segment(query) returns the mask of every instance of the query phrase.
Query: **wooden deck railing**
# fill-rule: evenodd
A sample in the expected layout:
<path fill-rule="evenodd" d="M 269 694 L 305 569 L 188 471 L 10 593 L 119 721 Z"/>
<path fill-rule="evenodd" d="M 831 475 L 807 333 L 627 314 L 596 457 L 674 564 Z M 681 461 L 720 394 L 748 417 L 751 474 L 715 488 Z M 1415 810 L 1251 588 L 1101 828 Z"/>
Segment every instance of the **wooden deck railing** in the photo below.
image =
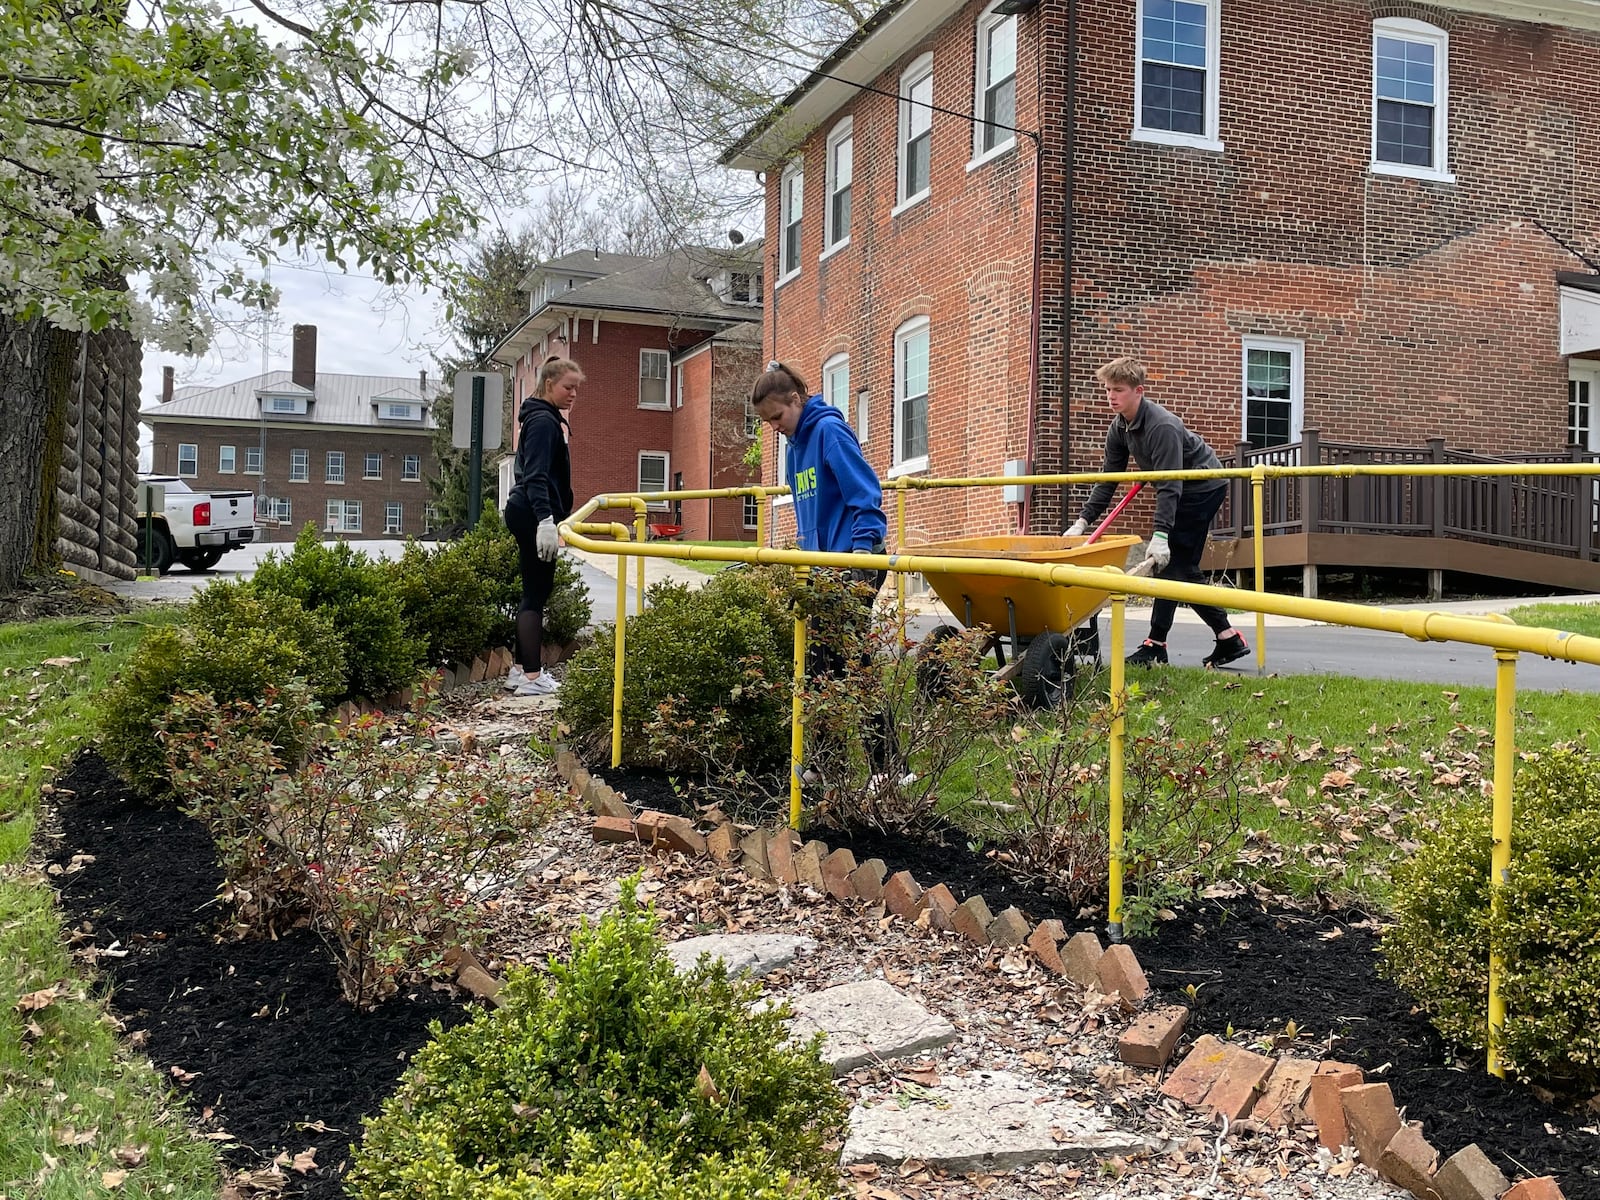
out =
<path fill-rule="evenodd" d="M 1592 561 L 1600 560 L 1600 478 L 1529 476 L 1482 477 L 1450 476 L 1268 479 L 1265 484 L 1263 535 L 1334 533 L 1445 537 Z M 1448 448 L 1443 438 L 1433 438 L 1423 447 L 1382 446 L 1323 441 L 1316 430 L 1306 429 L 1300 442 L 1260 449 L 1241 442 L 1224 466 L 1383 464 L 1491 464 L 1583 461 L 1600 462 L 1600 455 L 1575 449 L 1565 454 L 1490 457 Z M 1213 528 L 1218 535 L 1253 536 L 1248 480 L 1231 480 L 1229 497 Z"/>

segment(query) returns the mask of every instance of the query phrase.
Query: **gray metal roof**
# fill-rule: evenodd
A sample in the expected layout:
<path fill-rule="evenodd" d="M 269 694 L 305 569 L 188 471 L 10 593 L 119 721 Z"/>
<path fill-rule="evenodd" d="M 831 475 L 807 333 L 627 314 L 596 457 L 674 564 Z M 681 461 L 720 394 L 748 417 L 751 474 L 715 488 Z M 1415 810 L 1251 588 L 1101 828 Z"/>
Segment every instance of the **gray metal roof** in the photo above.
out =
<path fill-rule="evenodd" d="M 657 313 L 683 317 L 702 317 L 718 322 L 748 322 L 761 320 L 761 305 L 736 305 L 724 303 L 705 282 L 708 277 L 723 269 L 755 274 L 762 270 L 758 244 L 754 254 L 747 250 L 736 252 L 697 247 L 675 250 L 583 284 L 549 299 L 545 307 L 552 309 L 610 310 Z"/>
<path fill-rule="evenodd" d="M 171 401 L 141 410 L 140 420 L 153 423 L 168 418 L 250 421 L 261 420 L 261 396 L 313 397 L 305 416 L 269 415 L 267 419 L 305 424 L 394 428 L 417 428 L 377 418 L 374 400 L 421 402 L 424 406 L 423 428 L 435 428 L 431 413 L 432 396 L 424 394 L 418 378 L 318 373 L 311 393 L 293 383 L 290 370 L 276 370 L 219 386 L 189 386 L 177 389 Z"/>

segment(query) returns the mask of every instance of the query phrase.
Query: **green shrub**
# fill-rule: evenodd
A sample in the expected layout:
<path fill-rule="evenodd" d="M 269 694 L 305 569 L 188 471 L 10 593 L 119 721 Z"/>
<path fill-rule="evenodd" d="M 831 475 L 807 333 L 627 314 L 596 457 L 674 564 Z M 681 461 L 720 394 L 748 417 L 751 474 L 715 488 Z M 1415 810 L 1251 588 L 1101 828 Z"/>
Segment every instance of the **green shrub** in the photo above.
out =
<path fill-rule="evenodd" d="M 720 572 L 696 592 L 668 582 L 650 588 L 646 613 L 627 620 L 625 648 L 627 659 L 623 696 L 623 751 L 625 763 L 699 772 L 708 758 L 730 769 L 759 769 L 777 762 L 787 748 L 788 689 L 776 685 L 792 674 L 793 619 L 784 601 L 788 572 L 761 569 Z M 594 753 L 610 742 L 615 631 L 608 626 L 570 661 L 561 691 L 561 714 L 574 739 Z M 670 736 L 648 736 L 665 705 L 672 715 Z M 703 733 L 697 746 L 685 729 Z"/>
<path fill-rule="evenodd" d="M 1491 821 L 1487 806 L 1477 802 L 1444 812 L 1414 858 L 1396 871 L 1396 924 L 1383 941 L 1388 972 L 1418 1000 L 1445 1036 L 1475 1050 L 1486 1047 L 1487 965 L 1492 948 L 1505 963 L 1502 990 L 1508 1008 L 1502 1048 L 1509 1067 L 1522 1077 L 1589 1095 L 1600 1083 L 1600 766 L 1576 748 L 1558 747 L 1522 764 L 1517 779 L 1512 865 L 1503 894 L 1503 913 L 1490 918 Z"/>
<path fill-rule="evenodd" d="M 251 585 L 264 596 L 293 597 L 309 611 L 326 613 L 346 650 L 345 695 L 375 697 L 413 682 L 423 649 L 407 632 L 399 598 L 386 570 L 343 542 L 324 547 L 310 524 L 300 534 L 287 558 L 271 552 L 257 569 Z"/>
<path fill-rule="evenodd" d="M 464 559 L 474 575 L 486 583 L 495 617 L 488 634 L 488 645 L 514 645 L 516 613 L 521 601 L 521 580 L 517 545 L 492 505 L 487 505 L 476 528 L 448 547 L 446 552 Z M 557 557 L 554 587 L 543 614 L 546 641 L 563 645 L 573 642 L 592 617 L 590 598 L 573 557 L 564 554 Z"/>
<path fill-rule="evenodd" d="M 204 590 L 193 603 L 189 626 L 152 630 L 136 650 L 121 676 L 102 698 L 98 720 L 101 750 L 128 783 L 150 796 L 165 796 L 171 791 L 166 758 L 157 740 L 157 730 L 176 694 L 187 692 L 206 693 L 219 702 L 256 701 L 273 693 L 305 706 L 343 691 L 343 656 L 339 640 L 325 618 L 306 611 L 293 598 L 261 598 L 247 585 L 216 583 Z M 299 761 L 309 748 L 309 736 L 298 723 L 282 723 L 275 714 L 267 714 L 257 732 L 277 747 L 285 761 Z"/>
<path fill-rule="evenodd" d="M 433 550 L 409 540 L 401 557 L 385 565 L 399 599 L 408 635 L 422 648 L 425 661 L 431 664 L 468 662 L 493 643 L 490 636 L 504 625 L 494 602 L 495 583 L 477 573 L 474 563 L 450 546 Z"/>
<path fill-rule="evenodd" d="M 677 1198 L 667 1182 L 711 1175 L 715 1160 L 773 1172 L 751 1174 L 751 1189 L 726 1193 L 729 1197 L 766 1197 L 763 1179 L 777 1187 L 783 1171 L 825 1187 L 837 1176 L 830 1145 L 844 1133 L 846 1104 L 813 1046 L 801 1047 L 787 1041 L 783 1008 L 757 1009 L 758 984 L 728 978 L 723 963 L 708 961 L 680 976 L 658 940 L 654 913 L 637 905 L 633 881 L 625 882 L 619 909 L 574 934 L 568 963 L 550 962 L 547 972 L 513 970 L 502 993 L 504 1007 L 445 1033 L 433 1026 L 434 1040 L 416 1054 L 396 1093 L 368 1123 L 349 1183 L 366 1200 L 390 1196 L 472 1198 L 494 1196 L 609 1197 L 607 1179 L 627 1184 L 617 1195 Z M 625 1148 L 595 1164 L 594 1144 Z"/>

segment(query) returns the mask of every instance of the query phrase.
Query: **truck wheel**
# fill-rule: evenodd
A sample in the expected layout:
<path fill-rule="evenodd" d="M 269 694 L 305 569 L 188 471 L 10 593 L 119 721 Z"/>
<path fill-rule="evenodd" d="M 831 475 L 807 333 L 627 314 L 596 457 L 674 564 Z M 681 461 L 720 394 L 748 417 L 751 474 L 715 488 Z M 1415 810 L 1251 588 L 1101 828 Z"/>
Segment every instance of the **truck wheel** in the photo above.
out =
<path fill-rule="evenodd" d="M 191 571 L 198 573 L 209 571 L 221 560 L 222 550 L 210 549 L 201 550 L 197 549 L 180 552 L 177 559 Z"/>
<path fill-rule="evenodd" d="M 157 527 L 148 531 L 141 527 L 140 534 L 138 567 L 143 568 L 148 564 L 160 575 L 167 573 L 172 567 L 176 552 L 173 541 L 165 529 Z"/>
<path fill-rule="evenodd" d="M 1037 708 L 1055 707 L 1071 694 L 1075 675 L 1071 639 L 1060 634 L 1047 632 L 1038 635 L 1030 640 L 1019 665 L 1014 680 L 1016 690 L 1025 703 Z"/>

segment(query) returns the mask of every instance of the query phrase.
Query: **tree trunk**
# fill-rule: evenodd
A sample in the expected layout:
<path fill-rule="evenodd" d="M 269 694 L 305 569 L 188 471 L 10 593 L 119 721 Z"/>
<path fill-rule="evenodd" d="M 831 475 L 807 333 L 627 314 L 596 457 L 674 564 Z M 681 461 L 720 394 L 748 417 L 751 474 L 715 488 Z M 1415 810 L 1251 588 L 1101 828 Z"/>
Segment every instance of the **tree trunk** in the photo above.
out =
<path fill-rule="evenodd" d="M 53 512 L 54 477 L 43 477 L 47 428 L 52 411 L 51 384 L 58 389 L 57 403 L 64 404 L 70 384 L 71 356 L 76 335 L 57 330 L 40 321 L 19 322 L 0 314 L 0 514 L 0 596 L 13 592 L 33 559 L 41 513 Z"/>
<path fill-rule="evenodd" d="M 29 569 L 39 573 L 51 570 L 60 565 L 57 549 L 61 498 L 58 482 L 64 452 L 69 404 L 80 338 L 87 337 L 48 326 L 45 332 L 45 416 L 37 486 L 39 498 L 39 509 L 35 521 Z"/>

